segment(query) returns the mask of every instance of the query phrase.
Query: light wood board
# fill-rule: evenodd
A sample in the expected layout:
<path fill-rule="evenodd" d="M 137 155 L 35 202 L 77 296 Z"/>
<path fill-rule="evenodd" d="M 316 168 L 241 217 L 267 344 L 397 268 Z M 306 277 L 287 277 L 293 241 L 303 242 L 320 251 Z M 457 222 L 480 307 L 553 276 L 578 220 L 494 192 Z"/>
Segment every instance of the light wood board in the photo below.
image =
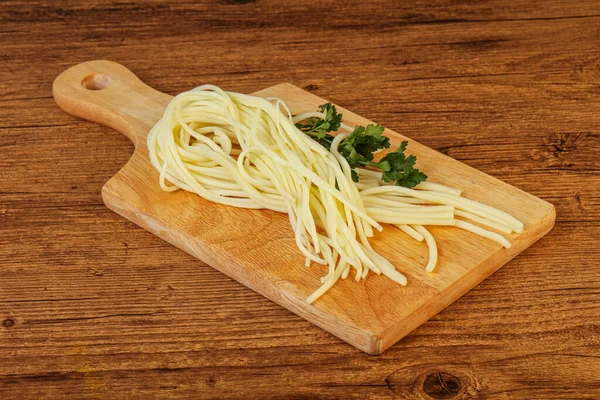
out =
<path fill-rule="evenodd" d="M 326 267 L 315 265 L 304 267 L 304 258 L 297 249 L 287 216 L 266 210 L 247 210 L 218 205 L 186 192 L 165 193 L 158 187 L 158 174 L 149 163 L 146 146 L 146 135 L 172 97 L 148 87 L 124 66 L 108 61 L 90 61 L 72 67 L 56 78 L 53 87 L 54 98 L 60 107 L 68 113 L 112 127 L 130 138 L 136 146 L 130 161 L 101 189 L 105 204 L 114 211 L 284 307 L 369 354 L 379 354 L 461 296 L 548 232 L 554 224 L 555 210 L 551 204 L 387 129 L 394 149 L 403 140 L 409 140 L 409 150 L 419 158 L 418 167 L 428 174 L 430 180 L 462 189 L 465 197 L 481 201 L 510 213 L 525 223 L 525 232 L 509 237 L 514 246 L 507 250 L 494 242 L 455 228 L 430 227 L 438 243 L 439 263 L 434 274 L 426 273 L 427 250 L 424 244 L 416 242 L 389 225 L 372 239 L 373 247 L 408 277 L 409 285 L 403 288 L 382 276 L 370 275 L 365 281 L 357 282 L 352 279 L 342 280 L 312 306 L 303 300 L 319 286 Z M 285 83 L 259 91 L 256 95 L 277 97 L 286 101 L 293 113 L 313 110 L 325 100 L 289 84 Z M 348 124 L 366 124 L 372 122 L 338 106 Z"/>

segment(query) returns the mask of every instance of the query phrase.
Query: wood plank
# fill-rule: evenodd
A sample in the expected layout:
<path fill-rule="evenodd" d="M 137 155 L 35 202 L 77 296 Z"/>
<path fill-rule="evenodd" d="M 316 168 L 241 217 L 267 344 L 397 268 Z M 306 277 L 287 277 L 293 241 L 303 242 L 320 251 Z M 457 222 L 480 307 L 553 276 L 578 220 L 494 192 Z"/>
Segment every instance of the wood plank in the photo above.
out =
<path fill-rule="evenodd" d="M 343 2 L 277 2 L 191 1 L 149 2 L 7 0 L 0 2 L 0 335 L 0 398 L 213 398 L 226 395 L 232 398 L 428 398 L 443 395 L 424 379 L 446 371 L 462 379 L 457 398 L 600 399 L 598 355 L 600 317 L 599 266 L 600 177 L 598 160 L 600 123 L 597 54 L 599 1 L 546 0 L 542 3 L 517 0 L 380 2 L 351 0 Z M 557 210 L 557 226 L 545 237 L 378 358 L 367 356 L 104 208 L 99 190 L 128 160 L 134 148 L 127 138 L 111 129 L 77 119 L 56 109 L 51 92 L 52 80 L 71 64 L 102 57 L 124 63 L 152 86 L 166 93 L 177 93 L 206 82 L 246 94 L 287 80 L 554 204 Z M 96 316 L 124 314 L 99 320 Z M 27 324 L 30 319 L 48 323 Z M 2 323 L 15 320 L 9 329 Z"/>

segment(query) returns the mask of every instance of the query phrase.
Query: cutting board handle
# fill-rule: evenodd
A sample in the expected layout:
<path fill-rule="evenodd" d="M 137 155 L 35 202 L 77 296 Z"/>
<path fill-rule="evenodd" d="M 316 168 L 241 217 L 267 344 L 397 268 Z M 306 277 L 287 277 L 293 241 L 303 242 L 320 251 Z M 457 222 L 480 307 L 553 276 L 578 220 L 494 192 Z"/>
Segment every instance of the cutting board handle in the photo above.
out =
<path fill-rule="evenodd" d="M 62 73 L 56 78 L 53 84 L 53 95 L 56 102 L 63 110 L 72 115 L 108 126 L 126 135 L 136 146 L 145 145 L 147 133 L 157 120 L 172 97 L 156 90 L 143 83 L 135 74 L 121 64 L 104 60 L 94 60 L 75 65 Z"/>

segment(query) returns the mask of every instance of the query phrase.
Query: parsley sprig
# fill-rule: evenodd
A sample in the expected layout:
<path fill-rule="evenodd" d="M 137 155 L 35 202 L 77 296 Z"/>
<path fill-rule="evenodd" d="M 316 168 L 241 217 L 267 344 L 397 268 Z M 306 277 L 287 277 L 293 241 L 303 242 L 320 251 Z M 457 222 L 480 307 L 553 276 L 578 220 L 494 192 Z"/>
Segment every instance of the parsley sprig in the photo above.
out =
<path fill-rule="evenodd" d="M 342 121 L 342 114 L 338 114 L 335 106 L 330 103 L 327 103 L 319 106 L 319 111 L 325 114 L 325 119 L 313 117 L 306 120 L 304 124 L 300 123 L 295 124 L 297 127 L 318 142 L 327 149 L 330 149 L 333 138 L 328 132 L 334 132 L 340 129 Z"/>
<path fill-rule="evenodd" d="M 356 171 L 356 167 L 371 167 L 382 171 L 382 181 L 389 183 L 393 183 L 399 186 L 411 188 L 426 180 L 427 176 L 415 167 L 417 158 L 413 155 L 406 156 L 405 151 L 409 142 L 405 141 L 394 151 L 389 153 L 377 162 L 373 161 L 375 151 L 390 148 L 390 139 L 383 135 L 384 126 L 370 124 L 365 127 L 361 126 L 356 126 L 352 133 L 339 144 L 338 151 L 348 161 L 354 182 L 358 182 L 359 176 Z M 320 106 L 319 110 L 325 114 L 325 119 L 313 117 L 301 123 L 295 124 L 298 128 L 330 151 L 333 138 L 329 133 L 339 130 L 342 120 L 342 114 L 337 113 L 336 107 L 329 102 Z"/>

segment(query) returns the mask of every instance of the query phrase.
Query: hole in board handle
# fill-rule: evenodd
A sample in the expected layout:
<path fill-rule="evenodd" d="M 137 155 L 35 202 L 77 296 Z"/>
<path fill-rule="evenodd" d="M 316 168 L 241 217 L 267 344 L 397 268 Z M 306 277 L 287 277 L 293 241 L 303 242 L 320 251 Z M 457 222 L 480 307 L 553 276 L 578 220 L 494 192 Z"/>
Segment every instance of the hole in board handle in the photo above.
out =
<path fill-rule="evenodd" d="M 98 73 L 93 73 L 88 75 L 81 81 L 81 85 L 85 88 L 89 90 L 101 90 L 111 86 L 112 82 L 112 78 L 106 74 Z"/>

